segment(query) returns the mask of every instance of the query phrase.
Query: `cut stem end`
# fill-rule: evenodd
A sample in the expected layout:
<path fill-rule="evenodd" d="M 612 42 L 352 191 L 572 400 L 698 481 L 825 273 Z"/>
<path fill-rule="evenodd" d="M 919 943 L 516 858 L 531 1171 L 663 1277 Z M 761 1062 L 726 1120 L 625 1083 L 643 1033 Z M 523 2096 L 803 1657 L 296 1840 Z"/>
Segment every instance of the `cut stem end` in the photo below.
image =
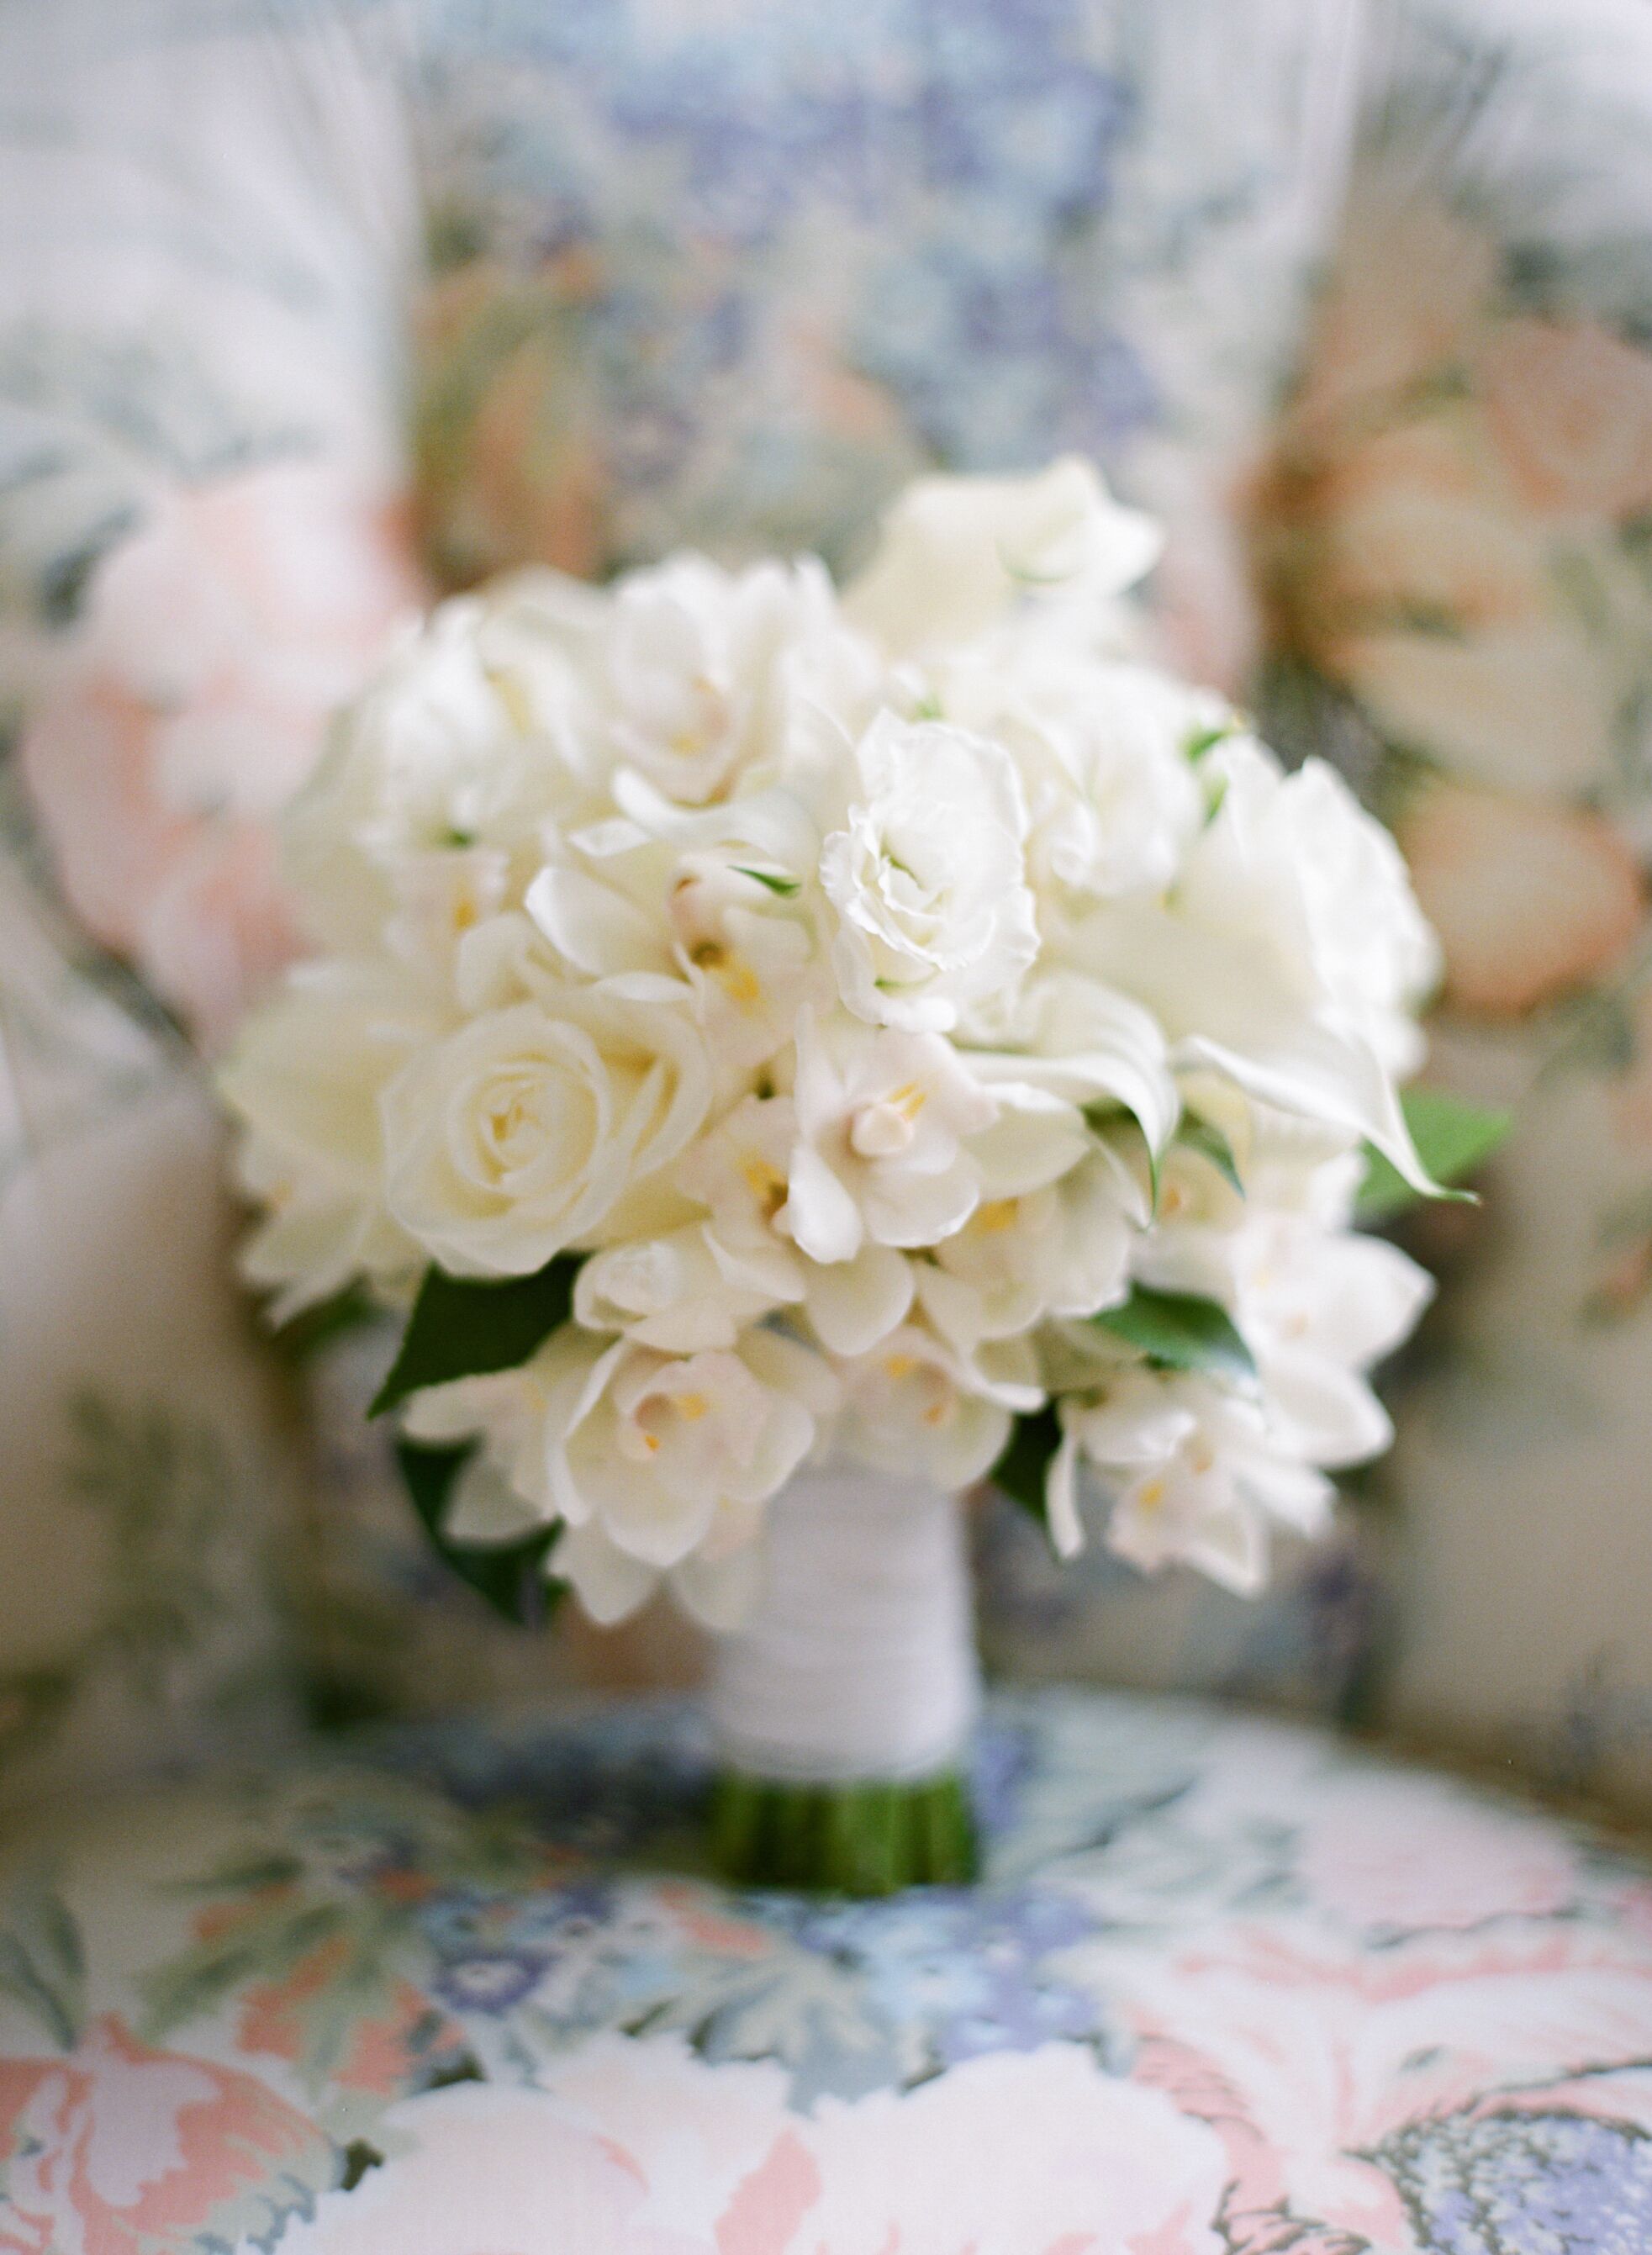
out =
<path fill-rule="evenodd" d="M 737 1885 L 794 1888 L 861 1898 L 887 1895 L 910 1886 L 964 1886 L 976 1878 L 979 1867 L 977 1837 L 968 1790 L 961 1774 L 953 1770 L 926 1779 L 831 1784 L 784 1783 L 726 1769 L 716 1779 L 710 1816 L 713 1862 L 722 1877 Z"/>

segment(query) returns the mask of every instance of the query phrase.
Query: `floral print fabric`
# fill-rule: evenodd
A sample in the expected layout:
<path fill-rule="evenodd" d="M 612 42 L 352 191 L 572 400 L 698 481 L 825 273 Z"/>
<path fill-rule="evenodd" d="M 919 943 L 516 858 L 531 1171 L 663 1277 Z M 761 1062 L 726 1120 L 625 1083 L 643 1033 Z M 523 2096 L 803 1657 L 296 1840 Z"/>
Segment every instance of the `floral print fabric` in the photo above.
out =
<path fill-rule="evenodd" d="M 1412 1727 L 1500 1746 L 1547 1778 L 1652 1805 L 1652 1661 L 1641 1595 L 1652 1581 L 1652 1519 L 1643 1507 L 1652 1316 L 1652 1149 L 1646 1118 L 1652 963 L 1647 880 L 1652 839 L 1652 265 L 1644 220 L 1652 179 L 1641 116 L 1652 49 L 1645 19 L 1593 9 L 1561 40 L 1532 44 L 1541 11 L 1515 7 L 1486 51 L 1501 74 L 1494 131 L 1463 61 L 1478 18 L 1462 4 L 1417 11 L 1384 98 L 1371 114 L 1336 270 L 1322 296 L 1304 380 L 1279 426 L 1273 472 L 1257 495 L 1260 551 L 1275 618 L 1270 696 L 1283 729 L 1331 744 L 1395 831 L 1446 955 L 1445 985 L 1433 1027 L 1433 1076 L 1515 1111 L 1515 1133 L 1488 1176 L 1480 1214 L 1424 1216 L 1417 1248 L 1444 1279 L 1438 1304 L 1393 1394 L 1400 1446 L 1381 1482 L 1405 1517 L 1387 1569 L 1396 1612 L 1385 1711 Z"/>
<path fill-rule="evenodd" d="M 1313 1732 L 1120 1697 L 1043 1693 L 999 1701 L 979 1746 L 988 1872 L 982 1886 L 850 1906 L 718 1888 L 692 1868 L 704 1755 L 688 1716 L 659 1705 L 496 1732 L 459 1724 L 377 1741 L 354 1760 L 41 1834 L 6 1867 L 0 1916 L 0 2248 L 136 2255 L 380 2255 L 427 2248 L 445 2255 L 1630 2255 L 1652 2230 L 1652 1882 L 1644 1865 L 1516 1805 L 1340 1753 Z"/>

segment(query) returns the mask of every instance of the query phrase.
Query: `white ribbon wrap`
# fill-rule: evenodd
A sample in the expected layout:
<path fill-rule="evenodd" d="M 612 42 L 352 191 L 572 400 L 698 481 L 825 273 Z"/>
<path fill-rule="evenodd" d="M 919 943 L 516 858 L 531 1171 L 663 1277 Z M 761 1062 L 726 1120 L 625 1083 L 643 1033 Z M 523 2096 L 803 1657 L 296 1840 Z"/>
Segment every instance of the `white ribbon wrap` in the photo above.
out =
<path fill-rule="evenodd" d="M 770 1507 L 763 1588 L 744 1626 L 719 1640 L 709 1707 L 720 1757 L 727 1767 L 760 1778 L 824 1784 L 924 1778 L 956 1766 L 974 1722 L 980 1692 L 961 1510 L 957 1499 L 930 1486 L 859 1471 L 800 1474 Z"/>

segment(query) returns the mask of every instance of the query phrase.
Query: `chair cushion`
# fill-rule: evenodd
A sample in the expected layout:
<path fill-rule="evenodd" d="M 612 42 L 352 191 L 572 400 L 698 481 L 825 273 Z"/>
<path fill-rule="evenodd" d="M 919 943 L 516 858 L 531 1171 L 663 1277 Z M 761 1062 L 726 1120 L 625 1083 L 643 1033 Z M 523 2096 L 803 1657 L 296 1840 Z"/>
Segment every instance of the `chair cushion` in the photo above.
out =
<path fill-rule="evenodd" d="M 993 1704 L 978 1750 L 989 1868 L 981 1886 L 858 1905 L 726 1890 L 694 1869 L 706 1755 L 692 1711 L 660 1704 L 383 1736 L 285 1773 L 64 1816 L 13 1849 L 0 1904 L 0 2251 L 60 2255 L 1335 2255 L 1424 2248 L 1461 2255 L 1627 2255 L 1652 2245 L 1652 1872 L 1636 1858 L 1538 1812 L 1356 1753 L 1305 1729 L 1125 1697 L 1027 1692 Z"/>

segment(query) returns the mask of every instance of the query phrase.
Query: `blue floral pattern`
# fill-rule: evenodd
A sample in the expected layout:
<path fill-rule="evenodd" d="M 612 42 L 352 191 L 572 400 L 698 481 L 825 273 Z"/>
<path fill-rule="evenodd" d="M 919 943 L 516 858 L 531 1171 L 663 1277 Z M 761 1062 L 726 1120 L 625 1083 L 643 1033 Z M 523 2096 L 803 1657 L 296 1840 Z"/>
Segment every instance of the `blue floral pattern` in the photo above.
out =
<path fill-rule="evenodd" d="M 1633 2255 L 1652 2212 L 1652 1874 L 1643 1863 L 1520 1806 L 1345 1753 L 1313 1732 L 1143 1701 L 1045 1692 L 997 1700 L 979 1746 L 988 1868 L 982 1886 L 856 1904 L 719 1887 L 692 1865 L 708 1772 L 701 1725 L 692 1710 L 656 1702 L 594 1718 L 467 1724 L 365 1738 L 354 1756 L 157 1812 L 84 1819 L 6 1873 L 0 1900 L 0 2245 L 98 2244 L 214 2255 L 228 2184 L 243 2217 L 265 2203 L 282 2255 L 397 2248 L 430 2200 L 471 2199 L 453 2250 L 521 2244 L 510 2183 L 519 2154 L 547 2248 L 565 2197 L 570 2233 L 608 2160 L 695 2254 L 816 2246 L 785 2237 L 807 2216 L 830 2255 L 859 2255 L 833 2188 L 853 2178 L 882 2230 L 905 2225 L 903 2187 L 937 2141 L 967 2185 L 980 2138 L 1030 2232 L 1072 2137 L 1100 2141 L 1059 2212 L 1074 2234 L 1102 2226 L 1099 2200 L 1136 2196 L 1170 2255 Z M 141 2089 L 176 2117 L 110 2209 L 98 2181 L 35 2160 L 116 2136 Z M 652 2255 L 643 2215 L 621 2202 L 602 2255 Z M 983 2242 L 1002 2255 L 1069 2244 L 1054 2235 Z M 727 2139 L 685 2179 L 668 2156 Z M 756 2215 L 772 2236 L 738 2239 Z"/>

